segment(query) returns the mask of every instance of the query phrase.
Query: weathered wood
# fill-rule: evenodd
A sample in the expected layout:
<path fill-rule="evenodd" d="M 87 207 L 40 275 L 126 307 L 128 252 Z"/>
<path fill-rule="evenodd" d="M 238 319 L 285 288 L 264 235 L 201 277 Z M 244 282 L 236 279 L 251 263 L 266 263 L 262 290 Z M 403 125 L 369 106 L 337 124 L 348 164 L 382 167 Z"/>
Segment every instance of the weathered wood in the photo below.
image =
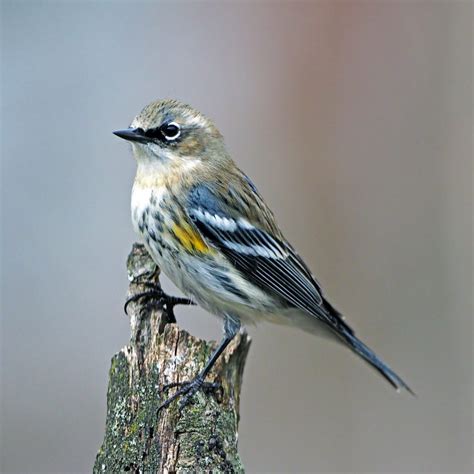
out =
<path fill-rule="evenodd" d="M 194 404 L 186 406 L 180 414 L 176 401 L 167 409 L 157 413 L 158 406 L 176 389 L 170 389 L 169 394 L 162 391 L 164 385 L 192 379 L 203 367 L 216 344 L 199 340 L 166 319 L 166 312 L 155 309 L 146 310 L 138 303 L 132 303 L 129 307 L 131 327 L 131 342 L 112 358 L 107 396 L 107 414 L 104 440 L 95 460 L 94 472 L 134 472 L 139 473 L 189 471 L 243 472 L 243 467 L 237 451 L 237 437 L 240 391 L 244 366 L 251 339 L 242 331 L 228 347 L 216 364 L 207 380 L 220 382 L 220 389 L 207 393 L 201 391 L 194 396 Z M 159 286 L 159 269 L 141 244 L 135 244 L 129 256 L 127 264 L 130 283 L 129 296 L 146 290 L 145 284 L 153 283 Z"/>

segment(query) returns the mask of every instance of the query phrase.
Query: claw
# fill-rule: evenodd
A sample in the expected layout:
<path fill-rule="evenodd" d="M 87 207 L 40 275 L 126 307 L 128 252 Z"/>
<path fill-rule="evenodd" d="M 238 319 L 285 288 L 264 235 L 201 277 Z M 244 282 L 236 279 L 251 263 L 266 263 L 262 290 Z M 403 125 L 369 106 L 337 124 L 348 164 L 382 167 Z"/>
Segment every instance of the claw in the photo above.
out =
<path fill-rule="evenodd" d="M 183 397 L 179 404 L 179 411 L 181 412 L 185 406 L 187 406 L 191 401 L 194 395 L 200 390 L 210 391 L 211 390 L 216 390 L 220 388 L 220 384 L 216 382 L 205 382 L 202 376 L 198 375 L 196 378 L 189 382 L 177 382 L 168 384 L 163 387 L 163 392 L 173 388 L 181 386 L 179 390 L 159 406 L 158 411 L 159 412 L 163 409 L 167 408 L 171 403 L 180 397 Z"/>
<path fill-rule="evenodd" d="M 237 334 L 240 327 L 240 320 L 231 318 L 226 315 L 224 336 L 217 348 L 214 351 L 201 372 L 196 376 L 194 380 L 180 384 L 169 384 L 168 387 L 183 385 L 175 394 L 160 405 L 158 412 L 163 409 L 168 407 L 171 403 L 179 397 L 183 395 L 183 399 L 180 401 L 179 408 L 180 411 L 188 404 L 195 393 L 205 385 L 204 381 L 217 360 L 224 350 Z"/>
<path fill-rule="evenodd" d="M 124 311 L 128 316 L 128 308 L 129 304 L 143 300 L 147 300 L 146 306 L 150 309 L 154 307 L 161 309 L 165 308 L 168 315 L 169 319 L 175 321 L 173 309 L 175 305 L 179 304 L 188 305 L 192 305 L 196 304 L 190 299 L 180 297 L 170 296 L 164 293 L 162 289 L 150 284 L 145 284 L 152 289 L 134 295 L 127 299 L 124 305 Z"/>
<path fill-rule="evenodd" d="M 148 299 L 155 298 L 159 299 L 162 297 L 163 293 L 158 290 L 152 290 L 148 291 L 142 292 L 135 294 L 127 299 L 124 305 L 124 311 L 127 316 L 128 316 L 128 306 L 132 303 L 134 303 L 146 298 L 150 298 Z"/>

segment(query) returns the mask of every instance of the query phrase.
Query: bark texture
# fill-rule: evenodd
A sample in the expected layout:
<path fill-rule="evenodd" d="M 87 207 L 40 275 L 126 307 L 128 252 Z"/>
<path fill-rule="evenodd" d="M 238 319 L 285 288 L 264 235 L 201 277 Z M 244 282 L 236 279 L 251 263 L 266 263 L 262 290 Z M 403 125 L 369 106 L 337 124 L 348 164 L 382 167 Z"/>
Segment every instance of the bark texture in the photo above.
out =
<path fill-rule="evenodd" d="M 206 471 L 219 472 L 244 472 L 237 448 L 240 392 L 245 361 L 251 341 L 245 332 L 241 332 L 227 348 L 206 380 L 219 382 L 220 388 L 216 391 L 206 392 L 200 391 L 193 398 L 194 403 L 188 406 L 180 413 L 176 402 L 158 414 L 157 410 L 160 404 L 174 393 L 174 388 L 164 393 L 162 389 L 165 384 L 190 380 L 201 370 L 216 345 L 195 338 L 167 319 L 166 311 L 145 309 L 140 303 L 132 303 L 129 307 L 131 327 L 131 342 L 112 358 L 107 396 L 107 414 L 104 440 L 95 460 L 94 472 L 133 472 L 137 473 Z M 128 274 L 130 282 L 129 296 L 148 290 L 146 284 L 152 283 L 159 286 L 159 270 L 142 245 L 135 243 L 127 261 Z"/>

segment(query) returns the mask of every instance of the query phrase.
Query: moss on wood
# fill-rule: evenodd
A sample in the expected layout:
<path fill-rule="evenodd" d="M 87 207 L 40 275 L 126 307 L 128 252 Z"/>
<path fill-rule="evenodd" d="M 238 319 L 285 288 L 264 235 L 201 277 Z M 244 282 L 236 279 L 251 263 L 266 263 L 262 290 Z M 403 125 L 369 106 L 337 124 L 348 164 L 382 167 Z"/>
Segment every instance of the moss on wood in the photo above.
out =
<path fill-rule="evenodd" d="M 250 343 L 248 336 L 244 333 L 239 334 L 226 350 L 207 379 L 219 382 L 220 388 L 216 391 L 198 393 L 194 398 L 194 403 L 187 406 L 180 414 L 176 403 L 158 414 L 158 407 L 172 392 L 163 391 L 163 385 L 191 379 L 204 365 L 215 345 L 195 338 L 175 324 L 167 323 L 166 314 L 156 308 L 148 311 L 137 302 L 130 305 L 131 342 L 112 358 L 107 395 L 107 414 L 104 440 L 96 458 L 93 472 L 187 472 L 191 471 L 238 472 L 244 471 L 237 449 L 237 432 L 239 417 L 239 402 L 243 370 Z M 130 282 L 130 295 L 143 291 L 150 282 L 159 285 L 159 270 L 142 245 L 135 244 L 129 257 L 127 265 Z"/>

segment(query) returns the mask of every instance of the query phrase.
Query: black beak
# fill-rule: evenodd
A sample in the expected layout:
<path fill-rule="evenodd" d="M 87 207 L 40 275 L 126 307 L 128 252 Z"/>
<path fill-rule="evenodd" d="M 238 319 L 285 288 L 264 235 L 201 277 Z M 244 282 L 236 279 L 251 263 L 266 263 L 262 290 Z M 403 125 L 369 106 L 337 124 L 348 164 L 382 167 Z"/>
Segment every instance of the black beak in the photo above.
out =
<path fill-rule="evenodd" d="M 127 128 L 129 129 L 117 130 L 112 133 L 121 138 L 129 141 L 133 141 L 137 142 L 144 143 L 148 142 L 149 140 L 145 135 L 143 130 L 140 128 Z"/>

